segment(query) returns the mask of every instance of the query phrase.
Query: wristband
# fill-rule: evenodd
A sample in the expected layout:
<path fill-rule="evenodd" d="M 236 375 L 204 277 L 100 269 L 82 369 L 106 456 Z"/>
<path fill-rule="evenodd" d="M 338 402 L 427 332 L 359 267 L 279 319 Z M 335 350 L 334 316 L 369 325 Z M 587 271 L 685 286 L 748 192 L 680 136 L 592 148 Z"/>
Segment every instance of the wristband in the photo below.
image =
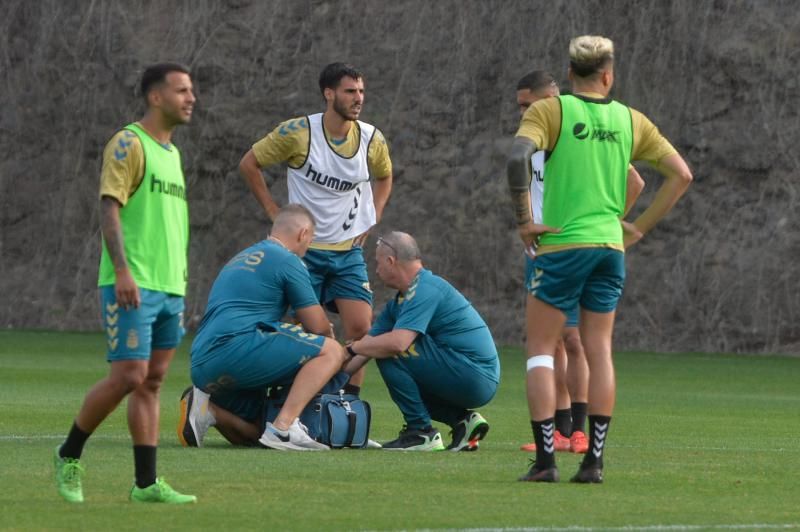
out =
<path fill-rule="evenodd" d="M 351 357 L 353 357 L 357 356 L 357 353 L 353 350 L 352 345 L 353 344 L 348 344 L 345 346 L 346 350 Z"/>

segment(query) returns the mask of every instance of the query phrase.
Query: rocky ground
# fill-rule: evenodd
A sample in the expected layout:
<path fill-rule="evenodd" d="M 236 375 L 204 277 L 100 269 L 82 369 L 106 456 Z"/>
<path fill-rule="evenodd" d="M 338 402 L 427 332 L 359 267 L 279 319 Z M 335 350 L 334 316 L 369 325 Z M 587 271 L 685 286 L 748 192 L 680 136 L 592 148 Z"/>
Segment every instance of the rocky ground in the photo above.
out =
<path fill-rule="evenodd" d="M 626 349 L 800 353 L 800 236 L 797 138 L 800 131 L 797 65 L 800 54 L 800 15 L 791 1 L 525 1 L 254 1 L 110 2 L 6 0 L 0 30 L 0 146 L 0 326 L 12 328 L 99 329 L 95 284 L 99 251 L 97 186 L 102 146 L 118 127 L 138 118 L 143 109 L 134 92 L 143 65 L 160 60 L 179 60 L 193 69 L 200 99 L 192 124 L 175 135 L 187 169 L 192 226 L 191 273 L 187 305 L 190 326 L 197 323 L 217 269 L 236 251 L 267 233 L 268 224 L 235 168 L 248 147 L 283 119 L 323 109 L 315 80 L 322 66 L 337 59 L 354 63 L 366 73 L 367 99 L 362 118 L 382 129 L 390 143 L 396 178 L 393 197 L 378 232 L 399 228 L 418 236 L 427 264 L 462 289 L 486 317 L 500 343 L 522 341 L 522 260 L 505 188 L 504 161 L 518 120 L 513 94 L 517 79 L 532 68 L 548 68 L 565 81 L 567 43 L 575 34 L 596 33 L 610 36 L 618 45 L 615 97 L 646 113 L 690 162 L 696 181 L 670 217 L 628 254 L 629 278 L 616 329 L 616 347 Z M 658 176 L 642 166 L 648 185 L 639 206 L 647 204 L 660 184 Z M 284 169 L 271 168 L 266 179 L 285 198 Z M 389 296 L 373 275 L 378 303 Z"/>

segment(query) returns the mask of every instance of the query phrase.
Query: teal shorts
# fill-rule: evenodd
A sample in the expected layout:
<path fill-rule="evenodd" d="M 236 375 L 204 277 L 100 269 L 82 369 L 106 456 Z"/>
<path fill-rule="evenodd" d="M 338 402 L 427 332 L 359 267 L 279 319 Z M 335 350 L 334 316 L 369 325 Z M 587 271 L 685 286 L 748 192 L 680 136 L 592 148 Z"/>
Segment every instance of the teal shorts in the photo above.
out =
<path fill-rule="evenodd" d="M 566 314 L 566 320 L 565 327 L 577 327 L 579 323 L 579 305 L 576 303 L 573 307 L 563 312 Z M 535 260 L 526 255 L 525 258 L 526 263 L 525 282 L 526 287 L 530 287 L 533 280 Z"/>
<path fill-rule="evenodd" d="M 194 385 L 216 397 L 222 397 L 233 392 L 256 389 L 263 390 L 270 386 L 290 384 L 305 362 L 319 356 L 326 337 L 304 332 L 301 326 L 288 323 L 262 323 L 252 330 L 232 335 L 212 345 L 209 353 L 203 353 L 204 362 L 191 368 L 191 378 Z M 198 356 L 193 350 L 192 357 Z"/>
<path fill-rule="evenodd" d="M 624 253 L 615 249 L 594 247 L 565 250 L 538 256 L 533 264 L 533 271 L 526 283 L 527 290 L 532 296 L 561 310 L 566 313 L 577 306 L 593 312 L 604 313 L 614 311 L 622 294 L 625 278 Z"/>
<path fill-rule="evenodd" d="M 471 358 L 466 354 L 440 344 L 429 335 L 419 334 L 407 350 L 395 357 L 376 359 L 376 363 L 393 400 L 400 410 L 407 425 L 414 428 L 426 427 L 433 420 L 442 422 L 454 428 L 466 411 L 487 404 L 495 394 L 499 385 L 500 368 L 494 343 L 485 344 L 481 350 L 484 356 Z"/>
<path fill-rule="evenodd" d="M 336 251 L 309 249 L 303 259 L 308 268 L 313 287 L 321 304 L 330 311 L 336 312 L 335 299 L 361 300 L 372 306 L 372 291 L 370 287 L 366 264 L 363 256 L 362 247 L 356 247 L 343 251 Z"/>
<path fill-rule="evenodd" d="M 109 362 L 124 360 L 149 360 L 152 350 L 174 349 L 178 346 L 185 333 L 183 321 L 184 297 L 146 289 L 139 289 L 141 300 L 140 308 L 125 310 L 117 304 L 114 285 L 100 286 L 100 294 L 104 327 L 107 337 L 107 358 Z"/>

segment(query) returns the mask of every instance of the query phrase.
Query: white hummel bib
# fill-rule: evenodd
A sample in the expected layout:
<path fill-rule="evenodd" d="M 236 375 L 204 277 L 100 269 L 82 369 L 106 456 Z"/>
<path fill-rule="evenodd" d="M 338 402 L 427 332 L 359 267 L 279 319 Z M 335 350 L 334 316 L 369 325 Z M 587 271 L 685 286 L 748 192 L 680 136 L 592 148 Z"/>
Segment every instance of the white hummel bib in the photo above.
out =
<path fill-rule="evenodd" d="M 542 213 L 544 186 L 545 150 L 538 150 L 531 157 L 531 161 L 532 177 L 530 187 L 531 204 L 533 220 L 537 223 L 542 223 Z"/>
<path fill-rule="evenodd" d="M 338 243 L 362 234 L 376 223 L 376 218 L 368 166 L 368 148 L 375 130 L 375 126 L 359 121 L 360 135 L 358 149 L 352 157 L 346 158 L 335 152 L 326 139 L 322 122 L 322 113 L 308 116 L 310 139 L 308 158 L 300 168 L 289 167 L 287 175 L 289 202 L 301 204 L 310 210 L 316 221 L 314 242 L 325 243 Z"/>
<path fill-rule="evenodd" d="M 544 183 L 545 155 L 545 150 L 540 150 L 535 152 L 531 157 L 531 171 L 530 196 L 531 214 L 534 222 L 541 224 L 543 219 L 543 205 Z M 531 247 L 528 251 L 531 255 L 535 255 L 535 247 Z"/>

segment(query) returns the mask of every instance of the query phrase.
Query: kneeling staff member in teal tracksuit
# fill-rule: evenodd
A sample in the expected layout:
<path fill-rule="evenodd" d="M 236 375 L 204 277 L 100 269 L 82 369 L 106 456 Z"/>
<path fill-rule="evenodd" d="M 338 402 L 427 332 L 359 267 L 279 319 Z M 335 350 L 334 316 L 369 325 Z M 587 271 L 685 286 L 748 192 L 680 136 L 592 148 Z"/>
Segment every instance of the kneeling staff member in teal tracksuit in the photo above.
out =
<path fill-rule="evenodd" d="M 354 358 L 348 365 L 348 373 L 374 357 L 392 398 L 402 412 L 406 424 L 396 439 L 383 445 L 384 450 L 443 450 L 444 446 L 440 432 L 431 426 L 432 419 L 445 423 L 452 428 L 452 442 L 446 449 L 470 451 L 478 449 L 478 441 L 486 435 L 489 425 L 479 413 L 469 410 L 487 404 L 496 393 L 500 371 L 496 347 L 487 325 L 466 298 L 445 280 L 423 267 L 417 242 L 407 233 L 392 232 L 378 240 L 376 253 L 377 273 L 385 284 L 399 292 L 385 307 L 366 336 L 348 345 L 347 350 Z"/>

